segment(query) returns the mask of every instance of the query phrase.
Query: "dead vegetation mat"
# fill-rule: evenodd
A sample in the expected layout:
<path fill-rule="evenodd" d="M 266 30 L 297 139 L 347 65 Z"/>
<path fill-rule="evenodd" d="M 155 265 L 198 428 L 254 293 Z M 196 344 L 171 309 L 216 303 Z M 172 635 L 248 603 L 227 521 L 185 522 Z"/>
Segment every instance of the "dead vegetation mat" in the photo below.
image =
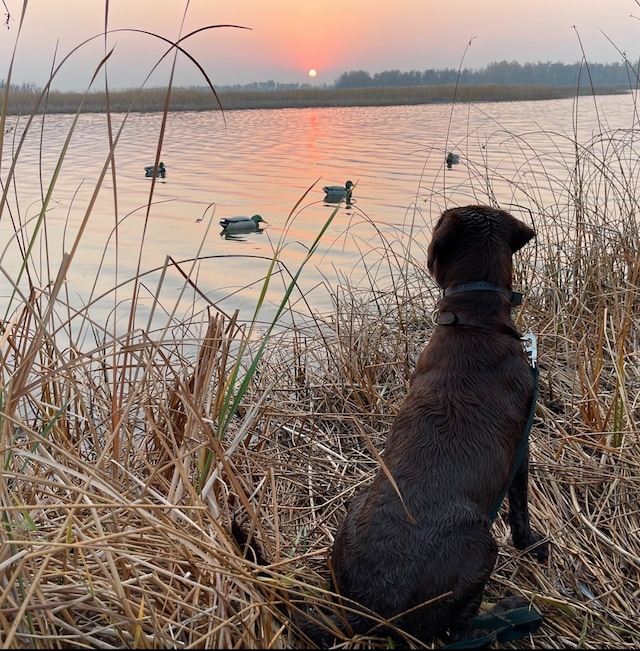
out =
<path fill-rule="evenodd" d="M 272 337 L 222 436 L 218 426 L 225 417 L 224 395 L 244 328 L 232 317 L 211 313 L 202 332 L 175 340 L 141 336 L 133 353 L 111 344 L 86 353 L 56 348 L 27 309 L 5 328 L 2 344 L 2 547 L 0 553 L 0 634 L 4 648 L 297 648 L 309 644 L 292 619 L 311 604 L 335 609 L 329 590 L 328 552 L 350 496 L 371 478 L 418 353 L 429 339 L 436 289 L 425 276 L 402 297 L 397 290 L 374 297 L 351 290 L 337 293 L 333 315 L 299 321 Z M 542 565 L 513 548 L 502 510 L 493 528 L 500 547 L 498 562 L 484 595 L 488 604 L 506 595 L 524 595 L 543 613 L 545 623 L 533 636 L 506 645 L 512 648 L 636 648 L 640 642 L 640 569 L 637 314 L 638 293 L 611 296 L 603 301 L 584 301 L 575 283 L 566 297 L 555 284 L 530 293 L 517 324 L 539 334 L 541 388 L 531 440 L 531 507 L 533 526 L 550 541 L 550 558 Z M 336 642 L 346 648 L 387 647 L 386 639 L 372 637 Z M 119 375 L 128 377 L 126 386 L 108 380 Z M 524 281 L 535 287 L 535 268 Z M 237 530 L 251 545 L 239 545 Z M 188 339 L 195 357 L 184 350 Z"/>

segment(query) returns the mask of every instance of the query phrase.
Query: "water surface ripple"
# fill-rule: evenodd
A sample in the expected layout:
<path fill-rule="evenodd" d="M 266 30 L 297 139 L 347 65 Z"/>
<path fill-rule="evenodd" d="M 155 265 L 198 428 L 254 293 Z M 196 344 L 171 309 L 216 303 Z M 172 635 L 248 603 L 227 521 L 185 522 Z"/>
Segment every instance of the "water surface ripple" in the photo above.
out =
<path fill-rule="evenodd" d="M 434 220 L 445 207 L 467 203 L 493 201 L 527 219 L 537 205 L 553 206 L 565 201 L 575 160 L 574 133 L 580 142 L 591 143 L 602 132 L 624 132 L 635 125 L 633 97 L 615 96 L 592 99 L 494 103 L 488 104 L 262 110 L 215 111 L 169 114 L 160 157 L 169 173 L 155 184 L 150 206 L 151 179 L 145 178 L 144 167 L 154 162 L 161 125 L 161 114 L 111 115 L 113 132 L 119 135 L 114 158 L 115 175 L 109 167 L 93 206 L 93 197 L 109 151 L 107 116 L 98 113 L 81 115 L 65 155 L 60 156 L 72 125 L 72 116 L 48 116 L 33 123 L 19 156 L 5 211 L 0 265 L 13 280 L 19 276 L 19 241 L 26 248 L 46 195 L 50 192 L 45 221 L 32 252 L 34 282 L 43 288 L 56 277 L 64 253 L 71 251 L 86 213 L 90 214 L 66 278 L 68 301 L 79 309 L 103 293 L 109 294 L 92 308 L 92 319 L 103 326 L 113 319 L 115 303 L 127 305 L 134 283 L 112 290 L 137 273 L 163 266 L 167 255 L 178 261 L 192 260 L 201 246 L 201 259 L 193 270 L 189 261 L 182 264 L 206 296 L 229 311 L 242 305 L 243 318 L 250 318 L 268 263 L 280 238 L 284 237 L 283 262 L 293 274 L 335 206 L 324 205 L 321 186 L 356 182 L 353 207 L 340 206 L 314 257 L 299 279 L 300 291 L 314 310 L 326 311 L 332 307 L 325 283 L 332 287 L 342 274 L 357 283 L 367 264 L 393 245 L 422 259 Z M 263 232 L 231 240 L 220 236 L 220 218 L 258 213 L 269 223 Z M 24 118 L 9 119 L 2 164 L 3 185 L 25 122 Z M 181 275 L 171 270 L 163 281 L 162 298 L 172 307 L 184 282 Z M 140 295 L 149 308 L 160 274 L 144 275 Z M 177 320 L 190 313 L 201 299 L 189 291 L 178 305 Z M 271 318 L 284 286 L 278 278 L 262 318 Z M 460 155 L 460 163 L 447 170 L 444 159 L 448 150 Z M 54 184 L 54 170 L 61 159 L 61 169 Z M 0 299 L 6 307 L 9 291 Z"/>

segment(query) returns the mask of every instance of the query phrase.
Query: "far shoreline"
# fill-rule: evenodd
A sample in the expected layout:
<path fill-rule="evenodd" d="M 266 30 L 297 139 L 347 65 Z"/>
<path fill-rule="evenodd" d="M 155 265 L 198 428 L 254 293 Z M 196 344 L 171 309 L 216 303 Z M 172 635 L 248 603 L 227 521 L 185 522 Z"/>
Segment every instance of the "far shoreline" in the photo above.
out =
<path fill-rule="evenodd" d="M 630 93 L 630 88 L 617 85 L 586 87 L 546 85 L 507 85 L 486 84 L 482 85 L 457 85 L 394 87 L 371 87 L 347 89 L 307 88 L 288 90 L 229 90 L 212 92 L 210 88 L 172 88 L 169 107 L 170 112 L 180 111 L 272 109 L 293 108 L 367 107 L 442 103 L 469 103 L 554 100 L 589 95 L 613 95 Z M 90 113 L 163 112 L 167 98 L 167 88 L 153 88 L 110 91 L 91 91 L 87 93 L 51 91 L 44 95 L 42 91 L 24 90 L 10 90 L 6 98 L 6 115 L 27 115 L 34 112 L 39 101 L 37 113 L 58 114 Z"/>

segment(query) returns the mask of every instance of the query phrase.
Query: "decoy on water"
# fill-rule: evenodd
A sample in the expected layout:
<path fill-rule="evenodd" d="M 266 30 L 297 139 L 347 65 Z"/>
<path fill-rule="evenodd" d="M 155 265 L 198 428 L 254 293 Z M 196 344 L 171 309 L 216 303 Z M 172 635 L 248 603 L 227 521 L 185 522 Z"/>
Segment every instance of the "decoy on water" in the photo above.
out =
<path fill-rule="evenodd" d="M 163 162 L 160 162 L 158 166 L 156 177 L 165 178 L 166 174 L 166 169 Z M 154 172 L 155 166 L 148 166 L 144 168 L 146 177 L 154 177 Z"/>
<path fill-rule="evenodd" d="M 239 216 L 221 219 L 220 224 L 223 228 L 225 232 L 245 233 L 250 232 L 261 231 L 259 223 L 266 223 L 264 219 L 259 215 L 257 214 L 251 217 L 243 216 Z"/>
<path fill-rule="evenodd" d="M 352 192 L 353 184 L 349 179 L 345 184 L 345 186 L 339 186 L 335 185 L 322 187 L 325 194 L 325 202 L 332 203 L 338 203 L 344 199 L 348 205 L 351 203 L 352 197 Z"/>
<path fill-rule="evenodd" d="M 459 163 L 459 156 L 450 152 L 449 152 L 446 158 L 446 160 L 447 168 L 451 169 L 453 164 L 454 165 Z"/>

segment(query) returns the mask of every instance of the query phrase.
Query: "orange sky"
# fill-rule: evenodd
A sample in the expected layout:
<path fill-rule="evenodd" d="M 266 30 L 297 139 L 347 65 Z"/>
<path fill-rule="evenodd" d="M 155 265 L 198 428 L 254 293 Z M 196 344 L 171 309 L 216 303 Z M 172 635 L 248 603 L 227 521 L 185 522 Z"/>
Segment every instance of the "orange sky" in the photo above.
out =
<path fill-rule="evenodd" d="M 549 61 L 576 62 L 582 57 L 578 35 L 590 62 L 610 62 L 622 59 L 607 37 L 631 59 L 639 58 L 640 6 L 636 0 L 455 0 L 325 0 L 313 3 L 306 0 L 169 0 L 110 0 L 109 27 L 147 30 L 171 39 L 176 38 L 188 3 L 183 34 L 206 25 L 229 23 L 245 26 L 251 30 L 217 29 L 197 35 L 184 44 L 217 85 L 263 81 L 332 83 L 341 72 L 364 69 L 372 73 L 390 69 L 417 70 L 459 66 L 467 45 L 472 40 L 463 65 L 476 69 L 499 60 L 526 62 Z M 58 60 L 85 39 L 100 33 L 104 23 L 105 3 L 98 0 L 29 0 L 25 22 L 20 38 L 12 82 L 45 84 L 57 44 Z M 112 88 L 135 87 L 141 84 L 165 48 L 160 41 L 149 36 L 122 32 L 109 36 L 109 44 L 117 46 L 109 64 L 109 77 Z M 64 90 L 85 88 L 104 50 L 104 40 L 96 39 L 67 62 L 54 86 Z M 0 79 L 6 78 L 9 57 L 17 36 L 22 0 L 6 0 L 13 19 L 0 32 Z M 176 85 L 203 85 L 201 73 L 183 58 Z M 149 85 L 163 85 L 167 79 L 166 65 L 153 77 Z M 313 82 L 306 74 L 311 67 L 319 72 Z"/>

